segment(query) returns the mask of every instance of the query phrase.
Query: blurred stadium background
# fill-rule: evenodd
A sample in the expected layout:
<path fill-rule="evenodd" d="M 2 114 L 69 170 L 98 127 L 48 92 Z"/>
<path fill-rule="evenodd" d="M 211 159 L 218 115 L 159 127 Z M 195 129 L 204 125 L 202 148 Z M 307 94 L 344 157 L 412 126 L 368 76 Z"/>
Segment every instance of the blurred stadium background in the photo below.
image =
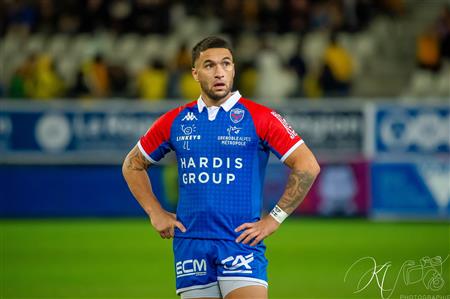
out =
<path fill-rule="evenodd" d="M 121 174 L 121 162 L 128 151 L 159 115 L 175 106 L 198 97 L 199 89 L 190 74 L 190 48 L 202 38 L 216 33 L 226 37 L 234 43 L 237 74 L 235 86 L 244 96 L 275 108 L 284 115 L 317 155 L 323 170 L 305 201 L 290 219 L 268 240 L 270 298 L 450 298 L 450 60 L 450 2 L 442 0 L 212 0 L 181 1 L 155 0 L 2 0 L 0 4 L 0 98 L 1 298 L 175 298 L 173 262 L 170 242 L 159 239 L 128 190 Z M 177 199 L 177 168 L 170 156 L 163 165 L 150 169 L 150 175 L 158 197 L 167 209 L 174 211 Z M 265 210 L 271 209 L 283 190 L 289 170 L 271 159 L 267 171 L 264 198 Z M 368 287 L 358 293 L 358 282 L 370 265 L 366 259 L 355 266 L 344 281 L 345 274 L 352 264 L 362 257 L 373 257 L 386 271 L 384 288 L 393 290 L 381 292 L 374 279 Z"/>

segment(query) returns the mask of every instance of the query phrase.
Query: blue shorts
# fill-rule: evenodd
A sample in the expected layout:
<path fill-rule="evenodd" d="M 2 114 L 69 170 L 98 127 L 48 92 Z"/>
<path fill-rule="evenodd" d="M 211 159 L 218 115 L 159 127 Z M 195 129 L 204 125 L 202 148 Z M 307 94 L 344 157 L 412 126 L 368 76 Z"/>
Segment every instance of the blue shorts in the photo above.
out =
<path fill-rule="evenodd" d="M 174 238 L 173 243 L 173 247 L 175 259 L 176 284 L 177 294 L 185 291 L 204 288 L 214 284 L 221 280 L 250 280 L 255 281 L 267 286 L 267 266 L 268 262 L 265 256 L 265 246 L 262 241 L 255 247 L 228 240 L 197 239 L 181 238 Z"/>

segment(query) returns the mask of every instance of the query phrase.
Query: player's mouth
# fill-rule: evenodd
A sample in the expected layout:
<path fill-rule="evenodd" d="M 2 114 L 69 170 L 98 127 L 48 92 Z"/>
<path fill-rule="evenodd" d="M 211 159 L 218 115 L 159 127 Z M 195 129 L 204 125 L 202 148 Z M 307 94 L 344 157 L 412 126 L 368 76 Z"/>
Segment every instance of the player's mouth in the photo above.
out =
<path fill-rule="evenodd" d="M 215 89 L 224 89 L 226 86 L 226 84 L 221 82 L 218 82 L 214 84 L 213 87 Z"/>

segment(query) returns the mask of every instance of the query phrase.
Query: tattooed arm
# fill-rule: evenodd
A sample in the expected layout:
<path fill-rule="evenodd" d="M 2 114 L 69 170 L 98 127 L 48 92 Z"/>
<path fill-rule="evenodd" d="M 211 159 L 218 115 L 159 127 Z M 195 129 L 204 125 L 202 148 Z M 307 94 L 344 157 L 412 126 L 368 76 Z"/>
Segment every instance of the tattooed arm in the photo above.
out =
<path fill-rule="evenodd" d="M 315 179 L 320 172 L 320 168 L 314 156 L 307 146 L 304 144 L 299 147 L 285 160 L 285 164 L 289 166 L 292 170 L 289 176 L 287 185 L 284 193 L 278 203 L 278 206 L 287 213 L 290 214 L 299 206 L 306 196 Z"/>
<path fill-rule="evenodd" d="M 150 218 L 153 226 L 158 232 L 162 238 L 170 238 L 174 236 L 174 227 L 178 227 L 181 231 L 185 231 L 184 226 L 180 222 L 176 220 L 176 215 L 168 212 L 163 209 L 153 192 L 147 171 L 151 164 L 143 155 L 137 146 L 135 146 L 126 157 L 122 166 L 122 172 L 131 192 Z"/>
<path fill-rule="evenodd" d="M 304 199 L 315 179 L 320 172 L 320 168 L 313 154 L 305 144 L 301 144 L 285 161 L 285 164 L 292 169 L 288 179 L 286 188 L 281 198 L 277 204 L 286 214 L 291 214 L 300 204 Z M 237 232 L 243 231 L 235 241 L 254 246 L 278 229 L 280 225 L 272 216 L 267 215 L 259 221 L 254 223 L 245 223 L 234 230 Z"/>

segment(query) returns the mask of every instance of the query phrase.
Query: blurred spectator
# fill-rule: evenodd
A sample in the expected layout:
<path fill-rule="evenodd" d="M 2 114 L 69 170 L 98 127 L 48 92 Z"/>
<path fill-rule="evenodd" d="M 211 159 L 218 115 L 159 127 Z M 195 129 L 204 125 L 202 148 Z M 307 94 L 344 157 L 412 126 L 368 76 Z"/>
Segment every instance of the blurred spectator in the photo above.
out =
<path fill-rule="evenodd" d="M 199 84 L 193 77 L 190 71 L 186 71 L 181 74 L 180 82 L 180 86 L 181 96 L 183 100 L 190 100 L 188 101 L 194 100 L 198 98 L 201 92 L 201 89 Z"/>
<path fill-rule="evenodd" d="M 436 72 L 440 70 L 441 66 L 441 56 L 440 51 L 439 38 L 438 34 L 433 26 L 429 26 L 424 32 L 419 35 L 417 42 L 417 58 L 418 66 L 423 69 L 430 70 Z"/>
<path fill-rule="evenodd" d="M 259 18 L 260 8 L 258 0 L 245 0 L 247 1 L 242 1 L 242 12 L 243 18 L 241 19 L 241 23 L 242 23 L 245 31 L 248 32 L 255 32 L 258 30 L 259 26 Z M 273 0 L 271 0 L 275 2 L 277 1 Z"/>
<path fill-rule="evenodd" d="M 128 76 L 127 72 L 124 67 L 118 64 L 115 64 L 108 67 L 108 74 L 110 81 L 110 96 L 115 97 L 128 97 L 129 93 L 128 86 Z"/>
<path fill-rule="evenodd" d="M 82 7 L 78 0 L 65 0 L 63 6 L 60 2 L 60 10 L 58 14 L 59 18 L 57 22 L 57 31 L 62 33 L 73 34 L 80 32 L 81 28 L 81 13 Z"/>
<path fill-rule="evenodd" d="M 84 9 L 82 10 L 81 19 L 81 31 L 84 32 L 89 33 L 106 27 L 107 21 L 107 6 L 104 0 L 82 0 L 84 1 L 83 5 Z"/>
<path fill-rule="evenodd" d="M 261 6 L 260 20 L 259 23 L 261 28 L 259 29 L 263 32 L 272 32 L 276 33 L 286 31 L 288 26 L 287 23 L 289 21 L 284 18 L 282 0 L 263 0 Z"/>
<path fill-rule="evenodd" d="M 167 97 L 167 91 L 168 79 L 169 75 L 167 70 L 166 70 L 161 60 L 155 59 L 138 75 L 137 80 L 137 84 L 138 94 L 139 98 L 149 100 L 159 100 L 163 99 Z"/>
<path fill-rule="evenodd" d="M 258 73 L 254 65 L 254 63 L 250 62 L 244 62 L 240 70 L 237 72 L 238 80 L 236 80 L 238 84 L 238 88 L 242 94 L 244 94 L 249 97 L 254 97 L 258 80 Z"/>
<path fill-rule="evenodd" d="M 286 70 L 280 57 L 276 51 L 265 41 L 263 43 L 262 49 L 258 54 L 256 58 L 256 64 L 258 72 L 258 78 L 256 96 L 262 98 L 276 100 L 281 100 L 291 94 L 296 85 L 295 77 Z"/>
<path fill-rule="evenodd" d="M 170 4 L 168 0 L 135 0 L 135 6 L 132 17 L 133 23 L 133 27 L 135 31 L 142 34 L 155 33 L 167 33 L 169 30 L 170 21 L 169 14 Z"/>
<path fill-rule="evenodd" d="M 339 2 L 330 0 L 324 2 L 320 2 L 315 5 L 312 11 L 312 17 L 311 21 L 312 29 L 337 31 L 342 29 L 344 20 L 343 9 Z"/>
<path fill-rule="evenodd" d="M 87 85 L 87 80 L 82 70 L 81 69 L 77 71 L 75 82 L 75 83 L 69 91 L 68 96 L 71 98 L 85 98 L 89 97 L 89 89 Z"/>
<path fill-rule="evenodd" d="M 223 26 L 222 30 L 223 32 L 231 35 L 235 35 L 241 32 L 242 28 L 242 2 L 239 0 L 224 0 L 222 3 L 223 6 L 220 12 Z"/>
<path fill-rule="evenodd" d="M 123 33 L 129 31 L 131 28 L 131 17 L 133 8 L 131 2 L 127 0 L 115 0 L 110 3 L 108 8 L 109 18 L 109 26 L 114 32 L 119 33 Z"/>
<path fill-rule="evenodd" d="M 379 5 L 380 5 L 381 10 L 388 15 L 393 17 L 402 15 L 405 11 L 405 5 L 404 0 L 383 0 L 381 1 L 374 1 Z"/>
<path fill-rule="evenodd" d="M 437 24 L 439 37 L 440 39 L 440 50 L 442 58 L 446 59 L 450 61 L 450 5 L 446 5 L 441 11 Z"/>
<path fill-rule="evenodd" d="M 35 65 L 31 78 L 29 95 L 33 98 L 40 99 L 52 99 L 60 97 L 64 95 L 64 83 L 60 76 L 56 73 L 53 62 L 50 56 L 46 55 L 41 55 L 37 57 Z"/>
<path fill-rule="evenodd" d="M 26 35 L 32 32 L 36 25 L 38 17 L 38 13 L 35 6 L 28 1 L 22 0 L 16 0 L 5 3 L 6 13 L 6 23 L 7 31 L 13 34 Z"/>
<path fill-rule="evenodd" d="M 110 81 L 108 71 L 108 67 L 104 60 L 103 55 L 97 54 L 94 59 L 94 61 L 86 66 L 86 70 L 88 86 L 90 91 L 91 95 L 95 97 L 102 98 L 108 96 L 110 93 Z"/>
<path fill-rule="evenodd" d="M 14 73 L 10 81 L 8 92 L 8 96 L 12 98 L 25 98 L 30 96 L 30 90 L 32 78 L 34 72 L 36 60 L 36 54 L 30 54 L 25 60 L 17 69 Z"/>
<path fill-rule="evenodd" d="M 58 19 L 57 11 L 55 6 L 55 2 L 52 0 L 38 0 L 38 5 L 39 17 L 37 31 L 45 33 L 53 33 L 56 31 Z"/>
<path fill-rule="evenodd" d="M 180 97 L 182 93 L 181 88 L 181 81 L 184 73 L 191 73 L 191 54 L 188 48 L 186 43 L 182 43 L 179 48 L 175 56 L 171 62 L 169 67 L 170 71 L 168 86 L 167 96 L 170 98 L 176 98 Z"/>
<path fill-rule="evenodd" d="M 375 8 L 372 0 L 343 0 L 342 3 L 343 7 L 344 23 L 345 30 L 351 32 L 356 32 L 364 29 L 371 20 L 373 16 Z"/>
<path fill-rule="evenodd" d="M 7 17 L 8 13 L 7 8 L 7 3 L 4 2 L 6 1 L 0 1 L 0 35 L 2 36 L 6 33 L 7 27 L 8 24 L 6 23 L 8 22 Z"/>
<path fill-rule="evenodd" d="M 292 31 L 304 34 L 308 30 L 310 21 L 311 10 L 311 6 L 309 0 L 289 0 L 288 3 L 287 12 L 286 10 L 288 22 L 287 26 L 289 31 Z M 275 1 L 278 2 L 280 1 Z"/>
<path fill-rule="evenodd" d="M 174 60 L 175 68 L 181 70 L 189 70 L 191 67 L 191 53 L 186 43 L 182 43 L 179 48 L 175 56 Z"/>
<path fill-rule="evenodd" d="M 289 65 L 291 69 L 295 72 L 297 81 L 297 87 L 291 96 L 298 97 L 304 96 L 303 87 L 303 81 L 307 71 L 306 66 L 306 64 L 301 54 L 302 47 L 300 41 L 297 46 L 297 49 L 294 54 L 289 60 Z"/>
<path fill-rule="evenodd" d="M 10 84 L 9 88 L 8 95 L 11 98 L 17 98 L 24 99 L 27 97 L 26 86 L 26 75 L 25 70 L 23 67 L 19 67 L 14 73 L 10 80 Z"/>
<path fill-rule="evenodd" d="M 182 44 L 179 49 L 175 57 L 174 61 L 174 65 L 171 74 L 169 89 L 173 89 L 173 91 L 179 92 L 178 96 L 185 100 L 192 100 L 197 98 L 200 94 L 201 90 L 198 82 L 194 80 L 191 71 L 192 67 L 190 50 L 188 49 L 187 44 Z"/>
<path fill-rule="evenodd" d="M 330 42 L 325 52 L 324 59 L 324 63 L 319 81 L 325 96 L 332 97 L 336 96 L 340 97 L 349 95 L 352 81 L 353 71 L 353 61 L 351 56 L 344 47 L 338 44 L 336 34 L 332 33 L 330 38 Z"/>

